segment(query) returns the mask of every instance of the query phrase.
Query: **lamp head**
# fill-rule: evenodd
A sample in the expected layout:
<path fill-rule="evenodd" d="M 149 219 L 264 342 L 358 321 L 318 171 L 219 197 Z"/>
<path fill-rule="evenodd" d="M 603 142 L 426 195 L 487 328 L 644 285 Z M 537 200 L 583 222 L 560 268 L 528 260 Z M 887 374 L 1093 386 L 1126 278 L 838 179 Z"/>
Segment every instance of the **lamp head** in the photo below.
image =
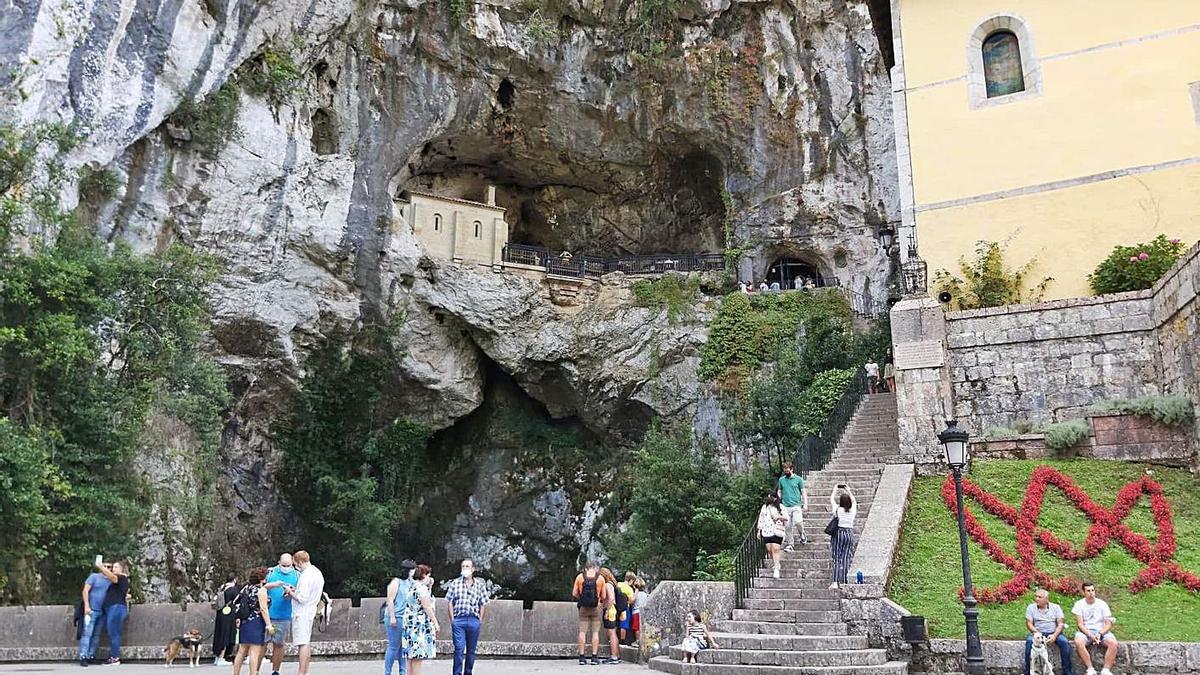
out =
<path fill-rule="evenodd" d="M 969 434 L 965 431 L 958 428 L 956 420 L 948 420 L 946 429 L 938 435 L 939 442 L 943 445 L 947 463 L 953 468 L 960 469 L 966 465 L 968 460 L 968 446 Z"/>

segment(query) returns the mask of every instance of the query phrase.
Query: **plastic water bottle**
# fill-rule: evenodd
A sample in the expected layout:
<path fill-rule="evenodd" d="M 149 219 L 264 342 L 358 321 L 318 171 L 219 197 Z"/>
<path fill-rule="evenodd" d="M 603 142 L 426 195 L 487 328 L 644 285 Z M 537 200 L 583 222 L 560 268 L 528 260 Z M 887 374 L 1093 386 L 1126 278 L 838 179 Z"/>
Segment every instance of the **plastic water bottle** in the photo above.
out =
<path fill-rule="evenodd" d="M 856 573 L 856 582 L 861 585 L 864 581 L 864 577 L 863 573 L 860 568 Z"/>

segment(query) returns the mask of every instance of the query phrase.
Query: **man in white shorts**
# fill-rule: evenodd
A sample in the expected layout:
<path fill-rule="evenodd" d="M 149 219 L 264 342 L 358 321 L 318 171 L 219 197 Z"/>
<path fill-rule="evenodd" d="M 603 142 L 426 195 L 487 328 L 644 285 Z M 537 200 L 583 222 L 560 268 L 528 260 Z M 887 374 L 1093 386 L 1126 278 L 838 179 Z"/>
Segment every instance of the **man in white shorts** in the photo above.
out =
<path fill-rule="evenodd" d="M 1089 644 L 1104 645 L 1106 649 L 1101 675 L 1112 675 L 1111 668 L 1117 659 L 1118 643 L 1111 630 L 1115 620 L 1107 603 L 1096 597 L 1094 584 L 1086 581 L 1082 586 L 1084 597 L 1076 602 L 1071 610 L 1079 629 L 1075 634 L 1074 641 L 1082 662 L 1087 668 L 1086 675 L 1096 675 L 1088 649 Z"/>
<path fill-rule="evenodd" d="M 307 675 L 311 658 L 311 635 L 317 607 L 323 593 L 324 579 L 321 572 L 310 560 L 310 556 L 307 551 L 301 550 L 292 555 L 295 567 L 300 573 L 300 578 L 294 587 L 288 587 L 288 594 L 292 603 L 292 642 L 298 647 L 299 675 Z"/>

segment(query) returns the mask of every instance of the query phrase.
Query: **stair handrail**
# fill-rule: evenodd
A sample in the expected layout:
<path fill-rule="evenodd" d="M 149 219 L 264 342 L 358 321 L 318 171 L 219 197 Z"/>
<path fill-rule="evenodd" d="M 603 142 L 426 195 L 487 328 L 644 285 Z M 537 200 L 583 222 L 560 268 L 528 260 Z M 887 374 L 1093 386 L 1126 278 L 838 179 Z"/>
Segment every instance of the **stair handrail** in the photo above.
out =
<path fill-rule="evenodd" d="M 802 475 L 821 470 L 827 464 L 867 391 L 867 375 L 864 367 L 860 366 L 817 434 L 806 434 L 793 458 L 793 468 Z M 749 531 L 736 551 L 734 557 L 734 574 L 736 607 L 744 608 L 746 597 L 759 567 L 765 556 L 765 545 L 759 535 L 756 515 L 753 520 Z"/>

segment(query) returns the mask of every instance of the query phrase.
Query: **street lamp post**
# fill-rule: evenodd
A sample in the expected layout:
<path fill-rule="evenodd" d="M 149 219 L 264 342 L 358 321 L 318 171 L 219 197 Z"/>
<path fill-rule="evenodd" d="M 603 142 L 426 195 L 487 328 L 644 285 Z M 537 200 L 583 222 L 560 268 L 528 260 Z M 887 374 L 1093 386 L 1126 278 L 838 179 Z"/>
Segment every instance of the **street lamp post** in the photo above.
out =
<path fill-rule="evenodd" d="M 966 431 L 959 429 L 955 420 L 949 420 L 945 430 L 937 436 L 945 451 L 946 459 L 952 471 L 955 483 L 956 498 L 964 594 L 963 600 L 966 629 L 966 670 L 969 675 L 984 675 L 984 663 L 978 625 L 978 614 L 977 603 L 973 593 L 963 502 L 962 471 L 967 463 L 968 455 L 967 449 L 969 436 Z"/>

